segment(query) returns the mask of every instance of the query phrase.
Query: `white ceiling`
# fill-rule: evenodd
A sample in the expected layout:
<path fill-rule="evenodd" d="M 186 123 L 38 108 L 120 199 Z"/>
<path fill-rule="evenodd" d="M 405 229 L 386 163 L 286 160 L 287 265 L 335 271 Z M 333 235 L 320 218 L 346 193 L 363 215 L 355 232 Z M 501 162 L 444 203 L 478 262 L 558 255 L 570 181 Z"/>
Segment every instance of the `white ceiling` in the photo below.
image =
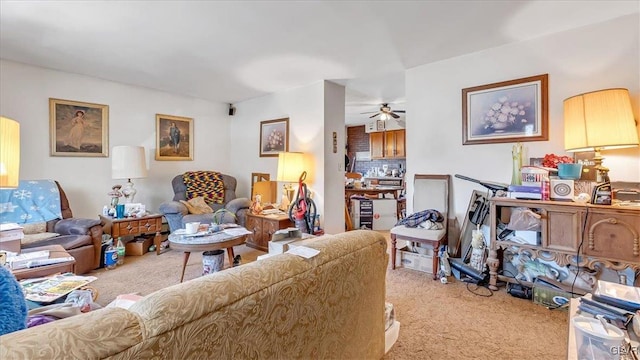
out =
<path fill-rule="evenodd" d="M 390 103 L 392 109 L 402 110 L 405 97 L 404 70 L 427 63 L 639 12 L 640 0 L 614 1 L 505 1 L 299 1 L 0 1 L 0 58 L 221 102 L 232 103 L 328 79 L 345 85 L 347 90 L 346 122 L 350 124 L 365 123 L 369 117 L 359 113 L 377 110 L 382 102 Z"/>

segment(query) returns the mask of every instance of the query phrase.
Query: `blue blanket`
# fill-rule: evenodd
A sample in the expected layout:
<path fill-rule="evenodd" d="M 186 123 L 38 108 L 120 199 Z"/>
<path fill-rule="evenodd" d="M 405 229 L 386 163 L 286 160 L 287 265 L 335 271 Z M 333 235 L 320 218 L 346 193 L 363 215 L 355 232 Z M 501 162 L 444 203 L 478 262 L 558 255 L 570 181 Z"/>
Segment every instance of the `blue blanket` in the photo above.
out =
<path fill-rule="evenodd" d="M 0 223 L 14 223 L 23 224 L 44 222 L 62 218 L 60 203 L 60 194 L 56 183 L 52 180 L 21 180 L 17 189 L 0 189 Z"/>

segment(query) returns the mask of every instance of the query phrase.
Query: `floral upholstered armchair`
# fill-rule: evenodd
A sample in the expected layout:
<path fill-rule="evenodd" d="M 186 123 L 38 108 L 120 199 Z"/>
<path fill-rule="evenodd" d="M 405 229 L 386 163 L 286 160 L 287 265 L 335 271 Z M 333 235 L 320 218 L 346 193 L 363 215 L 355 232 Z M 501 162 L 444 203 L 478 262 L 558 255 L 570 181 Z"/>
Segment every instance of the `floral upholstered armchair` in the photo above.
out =
<path fill-rule="evenodd" d="M 171 232 L 183 228 L 185 224 L 190 222 L 211 223 L 237 223 L 244 226 L 246 215 L 251 203 L 248 198 L 236 198 L 237 179 L 229 175 L 208 171 L 193 171 L 178 175 L 173 178 L 172 183 L 174 194 L 173 200 L 161 204 L 159 210 L 166 218 Z M 219 209 L 227 210 L 221 213 Z"/>

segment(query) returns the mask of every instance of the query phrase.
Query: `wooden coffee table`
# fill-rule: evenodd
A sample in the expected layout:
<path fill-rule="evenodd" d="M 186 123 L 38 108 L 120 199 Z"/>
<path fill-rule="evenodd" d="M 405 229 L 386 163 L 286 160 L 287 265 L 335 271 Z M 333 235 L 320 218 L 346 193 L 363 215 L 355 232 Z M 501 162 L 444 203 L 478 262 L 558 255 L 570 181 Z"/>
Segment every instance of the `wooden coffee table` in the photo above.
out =
<path fill-rule="evenodd" d="M 228 255 L 229 263 L 232 265 L 234 258 L 233 246 L 244 244 L 248 234 L 238 235 L 229 235 L 222 231 L 207 235 L 191 236 L 181 234 L 177 231 L 169 235 L 169 247 L 174 250 L 184 251 L 184 256 L 180 282 L 184 281 L 183 280 L 186 267 L 191 252 L 198 251 L 226 250 Z M 245 229 L 243 228 L 233 228 L 236 229 Z"/>
<path fill-rule="evenodd" d="M 58 273 L 68 273 L 66 272 L 75 273 L 75 260 L 66 262 L 30 268 L 15 270 L 11 271 L 18 280 L 31 278 L 42 277 Z M 49 251 L 49 258 L 55 258 L 70 257 L 71 255 L 60 245 L 51 245 L 47 246 L 44 246 L 26 249 L 23 250 L 22 253 L 47 250 Z"/>

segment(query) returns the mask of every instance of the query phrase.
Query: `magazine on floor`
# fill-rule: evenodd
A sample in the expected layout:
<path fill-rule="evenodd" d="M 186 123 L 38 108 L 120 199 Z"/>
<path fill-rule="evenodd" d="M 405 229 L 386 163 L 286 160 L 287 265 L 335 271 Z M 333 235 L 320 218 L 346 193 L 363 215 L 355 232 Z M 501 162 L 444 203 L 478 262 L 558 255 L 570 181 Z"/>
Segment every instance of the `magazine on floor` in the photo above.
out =
<path fill-rule="evenodd" d="M 66 295 L 74 290 L 82 287 L 96 280 L 98 277 L 90 276 L 79 276 L 71 274 L 63 274 L 48 277 L 31 279 L 27 279 L 20 281 L 20 285 L 22 286 L 26 299 L 35 302 L 52 302 Z"/>

